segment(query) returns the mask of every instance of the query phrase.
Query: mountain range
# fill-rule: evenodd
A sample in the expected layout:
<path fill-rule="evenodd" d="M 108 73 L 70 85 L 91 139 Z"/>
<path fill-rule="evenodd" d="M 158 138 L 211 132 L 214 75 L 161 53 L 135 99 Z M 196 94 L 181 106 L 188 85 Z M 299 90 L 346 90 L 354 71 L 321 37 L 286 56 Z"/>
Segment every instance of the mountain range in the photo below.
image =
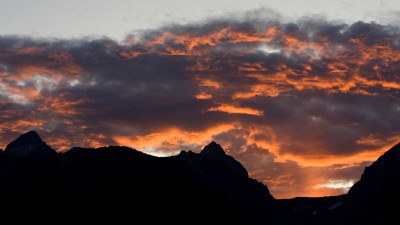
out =
<path fill-rule="evenodd" d="M 200 153 L 189 151 L 181 151 L 178 155 L 167 157 L 155 157 L 127 147 L 119 146 L 112 146 L 97 148 L 73 148 L 63 153 L 58 153 L 44 142 L 34 130 L 22 135 L 7 145 L 4 151 L 0 151 L 0 191 L 1 195 L 0 214 L 4 220 L 10 219 L 15 222 L 92 222 L 128 223 L 151 224 L 161 223 L 172 224 L 204 224 L 295 225 L 314 225 L 348 224 L 361 225 L 400 224 L 400 191 L 400 143 L 390 149 L 364 171 L 360 179 L 346 195 L 315 198 L 299 198 L 280 200 L 274 198 L 270 193 L 267 186 L 257 180 L 250 178 L 245 168 L 231 156 L 227 155 L 221 146 L 214 142 L 209 143 Z"/>

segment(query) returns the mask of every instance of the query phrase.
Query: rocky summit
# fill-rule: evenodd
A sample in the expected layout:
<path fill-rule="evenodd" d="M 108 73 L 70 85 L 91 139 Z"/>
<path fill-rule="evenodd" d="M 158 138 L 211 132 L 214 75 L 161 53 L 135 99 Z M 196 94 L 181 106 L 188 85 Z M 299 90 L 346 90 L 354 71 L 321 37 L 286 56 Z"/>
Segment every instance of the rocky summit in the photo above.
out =
<path fill-rule="evenodd" d="M 30 131 L 26 133 L 21 135 L 15 140 L 8 144 L 5 149 L 4 152 L 5 155 L 20 157 L 33 156 L 47 156 L 56 154 L 55 150 L 53 149 L 45 143 L 35 131 Z"/>

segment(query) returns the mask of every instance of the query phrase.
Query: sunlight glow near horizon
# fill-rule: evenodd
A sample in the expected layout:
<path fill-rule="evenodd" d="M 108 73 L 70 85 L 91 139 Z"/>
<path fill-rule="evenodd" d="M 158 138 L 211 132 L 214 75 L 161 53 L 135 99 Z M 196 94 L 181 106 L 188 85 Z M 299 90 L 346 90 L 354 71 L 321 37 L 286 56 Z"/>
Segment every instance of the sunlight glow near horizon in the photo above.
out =
<path fill-rule="evenodd" d="M 315 188 L 326 188 L 337 189 L 341 189 L 345 191 L 346 192 L 355 184 L 354 180 L 344 180 L 340 179 L 338 180 L 328 180 L 326 183 L 315 186 Z"/>

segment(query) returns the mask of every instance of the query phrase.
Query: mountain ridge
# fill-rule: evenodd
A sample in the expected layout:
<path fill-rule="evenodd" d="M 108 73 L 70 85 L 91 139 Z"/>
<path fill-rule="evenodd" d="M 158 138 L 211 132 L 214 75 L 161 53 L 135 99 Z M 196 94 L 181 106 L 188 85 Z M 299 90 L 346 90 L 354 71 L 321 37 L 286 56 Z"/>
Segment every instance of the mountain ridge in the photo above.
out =
<path fill-rule="evenodd" d="M 366 225 L 399 224 L 400 207 L 396 205 L 400 200 L 400 144 L 393 146 L 366 169 L 357 183 L 345 195 L 314 198 L 299 198 L 280 200 L 274 199 L 266 185 L 250 177 L 242 164 L 226 153 L 220 145 L 213 141 L 207 145 L 198 153 L 190 151 L 182 151 L 177 155 L 166 157 L 155 157 L 131 148 L 122 146 L 112 146 L 96 148 L 87 148 L 75 147 L 65 152 L 57 154 L 52 148 L 45 143 L 35 131 L 30 131 L 13 140 L 0 155 L 0 192 L 5 193 L 0 208 L 5 217 L 24 219 L 18 216 L 21 212 L 36 220 L 42 220 L 44 210 L 51 219 L 64 217 L 64 212 L 68 212 L 68 220 L 75 221 L 84 219 L 99 222 L 132 220 L 132 214 L 137 219 L 144 219 L 150 223 L 169 222 L 176 224 L 203 224 L 212 221 L 219 223 L 263 225 L 340 225 L 361 224 Z M 36 207 L 35 202 L 44 202 L 45 208 Z M 158 212 L 161 216 L 156 218 L 149 212 Z"/>
<path fill-rule="evenodd" d="M 199 153 L 187 152 L 168 157 L 155 157 L 128 147 L 120 146 L 112 146 L 96 148 L 84 148 L 76 147 L 52 157 L 46 157 L 49 148 L 34 131 L 22 135 L 6 147 L 7 154 L 0 154 L 0 191 L 7 194 L 0 209 L 6 215 L 12 215 L 18 218 L 14 213 L 23 212 L 35 218 L 44 211 L 48 211 L 55 217 L 62 217 L 62 211 L 71 211 L 70 218 L 74 219 L 98 217 L 97 221 L 111 220 L 117 218 L 130 220 L 133 208 L 135 217 L 145 219 L 150 223 L 169 222 L 176 224 L 203 224 L 211 220 L 220 223 L 245 224 L 279 224 L 279 221 L 286 221 L 277 203 L 265 185 L 249 177 L 245 168 L 232 157 L 226 154 L 219 144 L 212 142 Z M 49 206 L 39 210 L 32 204 L 39 201 Z M 161 213 L 162 217 L 152 217 L 149 212 Z M 133 205 L 130 211 L 122 205 Z M 17 202 L 24 202 L 22 207 Z M 113 205 L 112 210 L 108 205 Z"/>

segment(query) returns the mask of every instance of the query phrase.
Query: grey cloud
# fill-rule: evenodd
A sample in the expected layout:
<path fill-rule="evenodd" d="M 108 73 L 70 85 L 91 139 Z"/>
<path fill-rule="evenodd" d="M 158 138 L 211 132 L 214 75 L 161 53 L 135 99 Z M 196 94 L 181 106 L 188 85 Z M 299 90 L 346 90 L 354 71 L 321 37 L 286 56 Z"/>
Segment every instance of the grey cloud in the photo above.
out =
<path fill-rule="evenodd" d="M 172 127 L 188 132 L 201 132 L 221 124 L 239 124 L 240 127 L 214 134 L 215 141 L 222 142 L 258 179 L 274 181 L 273 176 L 280 177 L 281 183 L 271 184 L 276 190 L 289 188 L 286 182 L 294 180 L 299 184 L 293 190 L 309 182 L 301 179 L 307 173 L 316 172 L 313 168 L 301 169 L 295 161 L 277 162 L 275 154 L 289 153 L 300 157 L 353 155 L 362 151 L 376 151 L 382 144 L 378 146 L 367 142 L 360 144 L 359 140 L 370 137 L 378 139 L 384 143 L 399 132 L 399 79 L 400 57 L 396 58 L 400 49 L 398 28 L 372 23 L 358 22 L 350 25 L 321 20 L 311 19 L 290 23 L 249 17 L 239 20 L 219 19 L 200 24 L 166 27 L 141 33 L 138 37 L 130 36 L 135 41 L 122 43 L 106 38 L 94 39 L 58 40 L 32 39 L 28 37 L 0 36 L 0 84 L 7 88 L 5 94 L 0 95 L 0 125 L 0 136 L 3 145 L 18 133 L 31 129 L 37 129 L 55 143 L 58 139 L 64 141 L 57 144 L 69 147 L 78 145 L 91 146 L 90 138 L 102 145 L 117 144 L 113 137 L 118 135 L 137 137 L 164 131 Z M 36 90 L 35 81 L 26 81 L 24 86 L 19 85 L 20 79 L 26 79 L 35 75 L 38 68 L 47 72 L 41 76 L 58 76 L 53 87 Z M 263 111 L 264 115 L 253 115 L 209 110 L 223 105 Z M 279 141 L 280 150 L 275 153 L 247 141 L 248 137 L 256 141 Z M 330 177 L 343 177 L 334 172 L 342 173 L 344 177 L 353 177 L 362 167 L 355 166 L 347 171 L 330 168 L 321 169 L 329 172 Z M 268 134 L 258 133 L 251 137 L 248 127 L 269 127 L 277 139 Z M 29 103 L 24 105 L 10 100 L 10 93 L 27 96 Z M 246 97 L 235 97 L 239 92 L 252 93 Z M 203 93 L 207 94 L 204 99 L 198 99 L 194 96 Z M 195 143 L 199 146 L 206 143 Z"/>

